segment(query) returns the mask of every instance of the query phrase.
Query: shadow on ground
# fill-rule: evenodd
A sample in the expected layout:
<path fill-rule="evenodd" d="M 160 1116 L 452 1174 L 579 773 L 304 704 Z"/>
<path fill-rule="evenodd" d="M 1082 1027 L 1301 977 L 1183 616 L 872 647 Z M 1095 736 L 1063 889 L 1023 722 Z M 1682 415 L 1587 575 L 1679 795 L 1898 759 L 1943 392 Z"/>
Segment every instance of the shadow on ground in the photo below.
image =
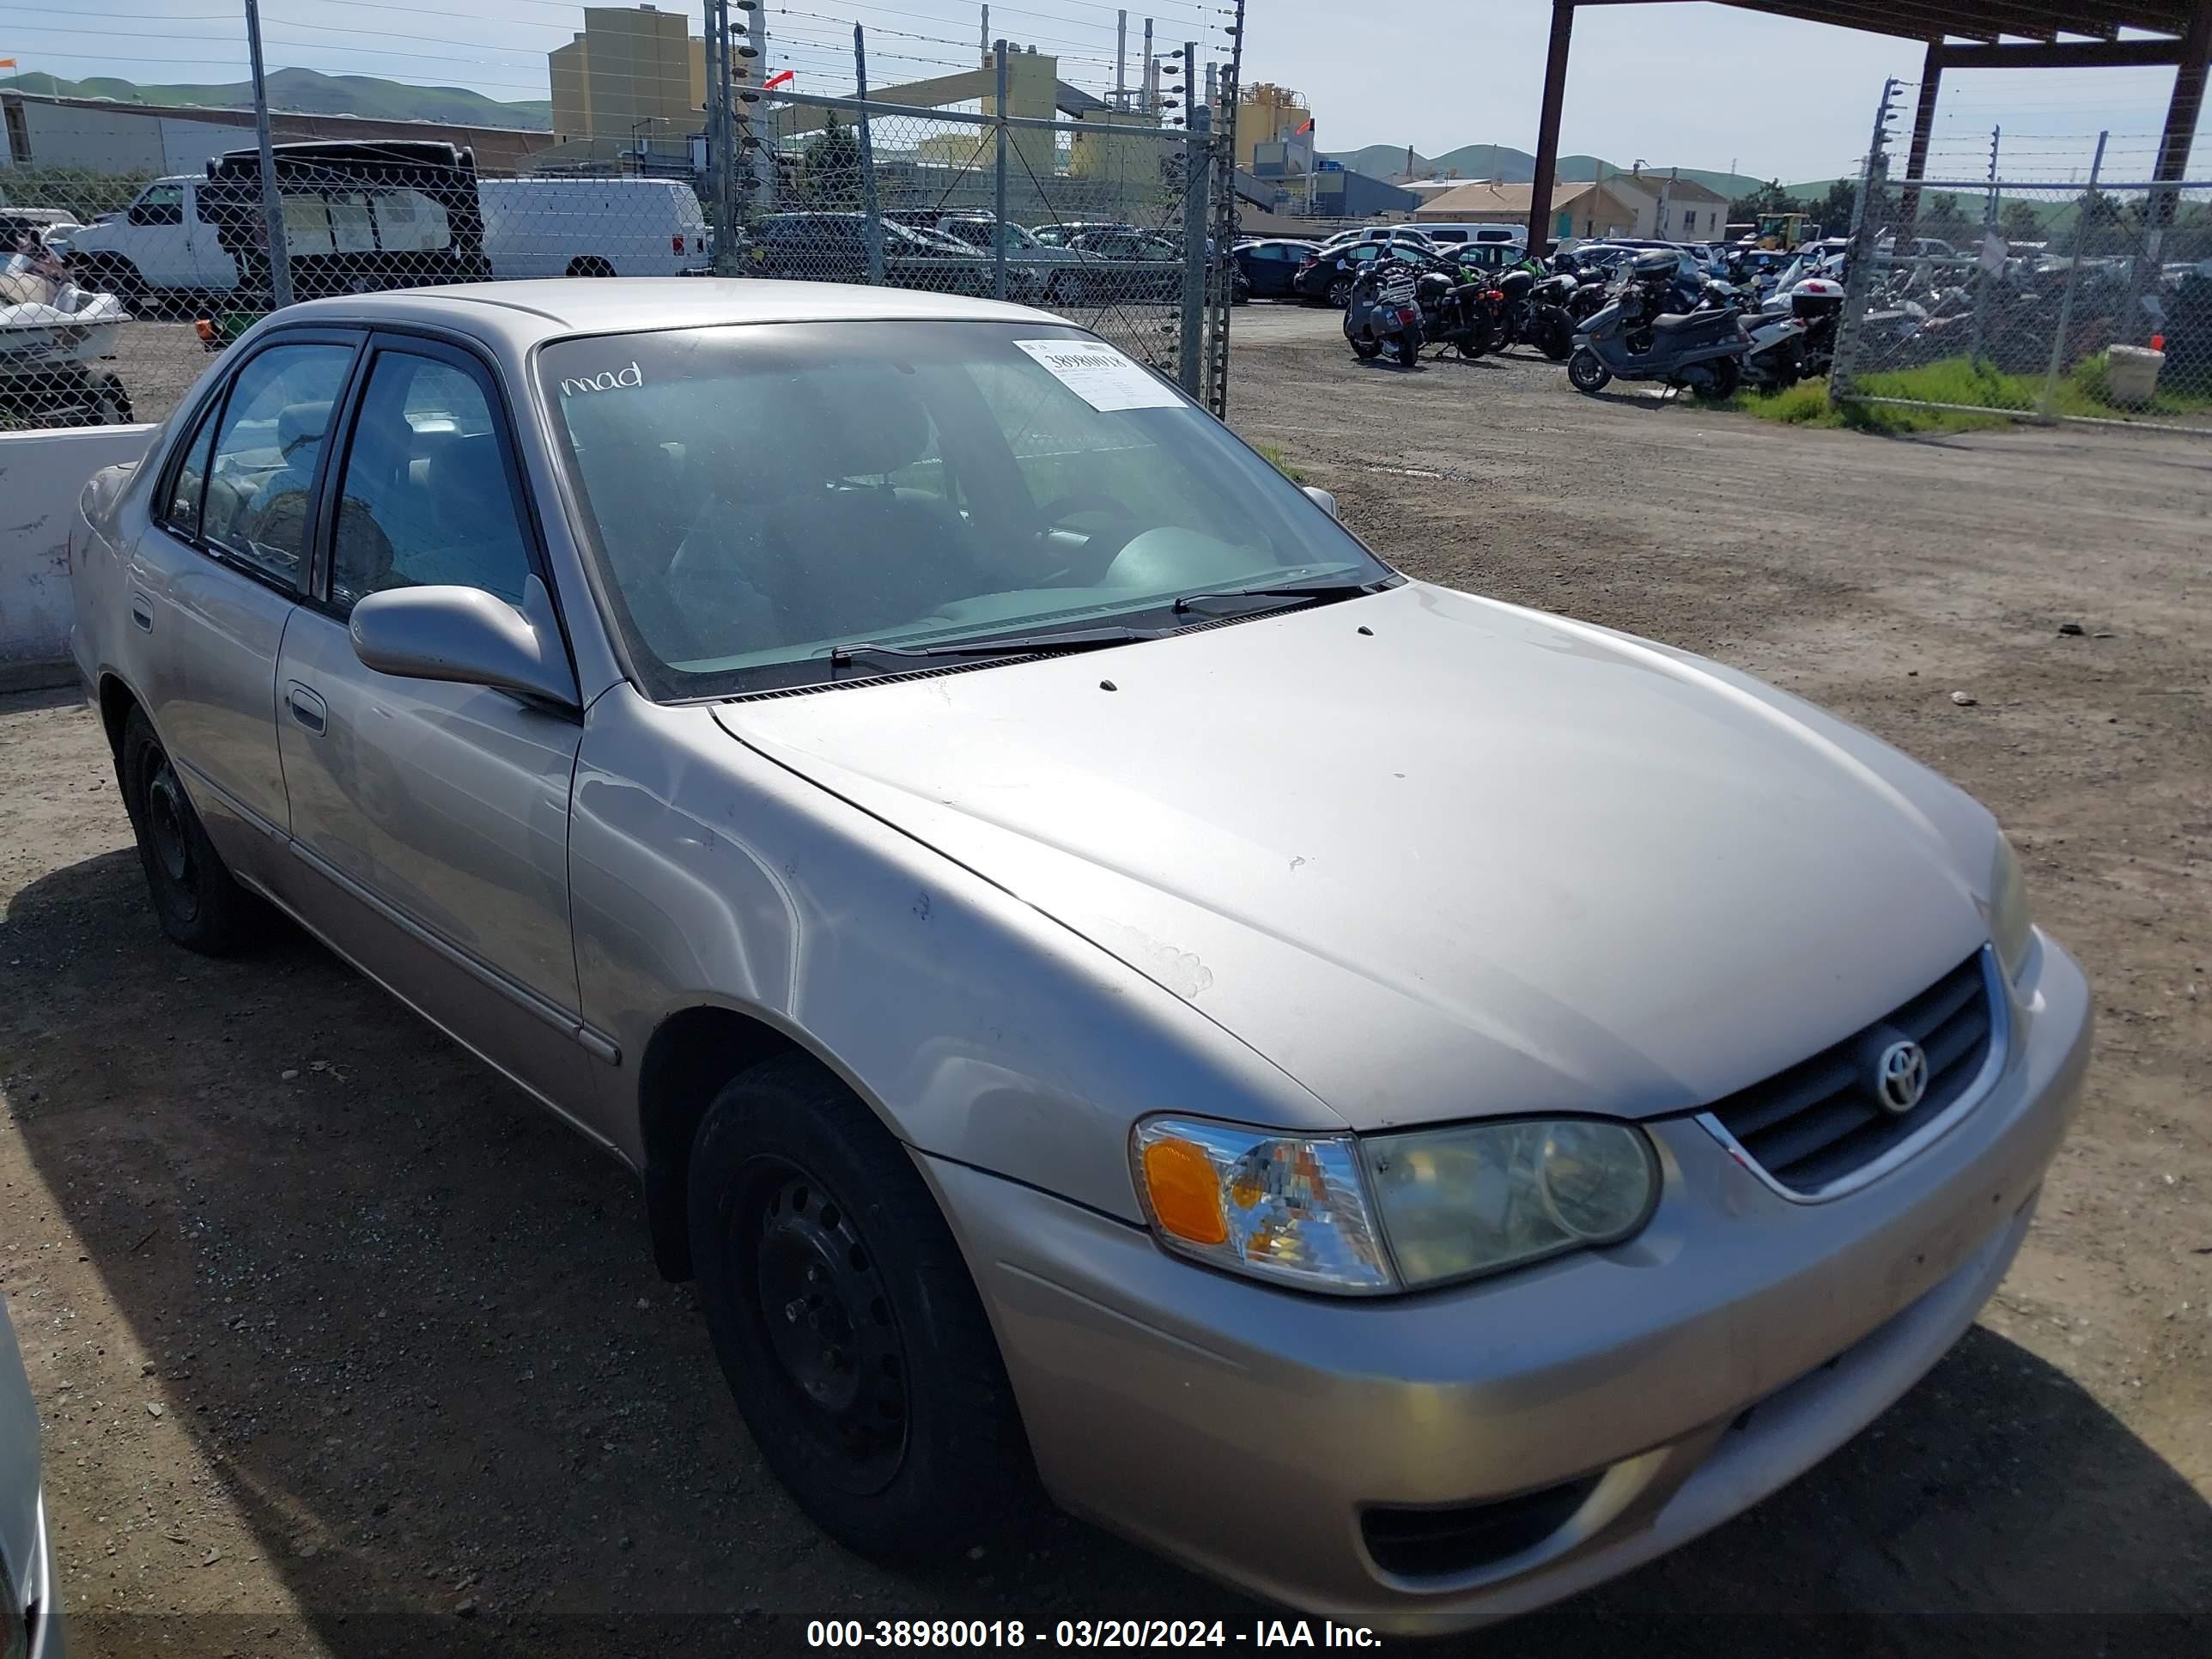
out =
<path fill-rule="evenodd" d="M 1073 1522 L 1048 1528 L 1026 1552 L 917 1579 L 863 1565 L 819 1538 L 763 1470 L 729 1402 L 689 1294 L 656 1279 L 629 1177 L 314 945 L 289 935 L 251 959 L 210 963 L 168 947 L 146 911 L 133 854 L 118 850 L 64 868 L 25 890 L 0 927 L 1 1024 L 22 1133 L 41 1177 L 148 1354 L 167 1401 L 242 1508 L 300 1617 L 173 1618 L 88 1595 L 71 1610 L 73 1653 L 297 1653 L 313 1638 L 346 1659 L 495 1652 L 558 1656 L 801 1651 L 811 1619 L 1174 1617 L 1225 1617 L 1231 1638 L 1267 1613 Z M 1749 1516 L 1623 1581 L 1511 1628 L 1518 1655 L 1775 1653 L 2203 1653 L 2185 1624 L 2212 1582 L 2212 1509 L 2081 1389 L 2023 1350 L 1978 1328 L 1868 1434 Z"/>

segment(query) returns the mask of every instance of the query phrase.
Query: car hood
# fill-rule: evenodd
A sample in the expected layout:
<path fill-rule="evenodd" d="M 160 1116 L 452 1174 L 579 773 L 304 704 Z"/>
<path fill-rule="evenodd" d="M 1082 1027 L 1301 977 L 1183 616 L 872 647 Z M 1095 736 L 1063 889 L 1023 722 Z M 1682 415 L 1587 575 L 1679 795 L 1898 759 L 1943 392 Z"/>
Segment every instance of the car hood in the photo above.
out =
<path fill-rule="evenodd" d="M 1850 1034 L 1953 968 L 1982 944 L 1993 830 L 1988 815 L 1957 790 L 1856 729 L 1718 665 L 1589 626 L 1413 582 L 1372 596 L 1091 653 L 720 706 L 715 716 L 732 735 L 1010 891 L 1182 999 L 1360 1127 L 1562 1108 L 1649 1116 L 1718 1098 Z"/>

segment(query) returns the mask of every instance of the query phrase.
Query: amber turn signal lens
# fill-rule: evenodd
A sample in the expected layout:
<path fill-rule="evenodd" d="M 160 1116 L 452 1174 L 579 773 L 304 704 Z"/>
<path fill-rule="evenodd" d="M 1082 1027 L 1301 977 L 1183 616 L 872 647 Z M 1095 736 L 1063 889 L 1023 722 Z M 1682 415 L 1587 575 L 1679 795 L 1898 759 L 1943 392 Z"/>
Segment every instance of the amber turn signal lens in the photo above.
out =
<path fill-rule="evenodd" d="M 1147 1195 L 1156 1222 L 1165 1233 L 1201 1245 L 1218 1245 L 1227 1241 L 1228 1229 L 1221 1198 L 1219 1176 L 1205 1150 L 1188 1140 L 1164 1138 L 1144 1147 L 1141 1158 Z"/>

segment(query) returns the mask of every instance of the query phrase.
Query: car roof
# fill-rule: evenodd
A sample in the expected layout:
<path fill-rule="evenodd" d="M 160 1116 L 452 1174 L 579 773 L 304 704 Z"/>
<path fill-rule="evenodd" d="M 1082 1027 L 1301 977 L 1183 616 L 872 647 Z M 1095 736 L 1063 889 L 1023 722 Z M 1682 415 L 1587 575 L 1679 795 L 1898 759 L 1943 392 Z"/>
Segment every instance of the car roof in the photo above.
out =
<path fill-rule="evenodd" d="M 977 320 L 1066 326 L 1063 319 L 1026 307 L 951 295 L 859 284 L 768 279 L 663 278 L 522 280 L 404 289 L 310 301 L 272 314 L 276 325 L 410 325 L 451 329 L 519 355 L 541 342 L 572 335 L 734 325 L 836 320 Z"/>

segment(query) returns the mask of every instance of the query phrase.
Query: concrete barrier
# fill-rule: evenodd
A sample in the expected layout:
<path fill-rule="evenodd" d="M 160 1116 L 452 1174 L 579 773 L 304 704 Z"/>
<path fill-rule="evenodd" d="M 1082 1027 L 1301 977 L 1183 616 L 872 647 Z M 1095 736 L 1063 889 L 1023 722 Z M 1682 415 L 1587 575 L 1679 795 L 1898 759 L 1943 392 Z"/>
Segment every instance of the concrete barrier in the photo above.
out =
<path fill-rule="evenodd" d="M 106 466 L 143 456 L 155 427 L 137 425 L 0 433 L 0 691 L 70 684 L 76 676 L 66 644 L 72 611 L 68 568 L 68 538 L 79 497 L 91 475 Z"/>

